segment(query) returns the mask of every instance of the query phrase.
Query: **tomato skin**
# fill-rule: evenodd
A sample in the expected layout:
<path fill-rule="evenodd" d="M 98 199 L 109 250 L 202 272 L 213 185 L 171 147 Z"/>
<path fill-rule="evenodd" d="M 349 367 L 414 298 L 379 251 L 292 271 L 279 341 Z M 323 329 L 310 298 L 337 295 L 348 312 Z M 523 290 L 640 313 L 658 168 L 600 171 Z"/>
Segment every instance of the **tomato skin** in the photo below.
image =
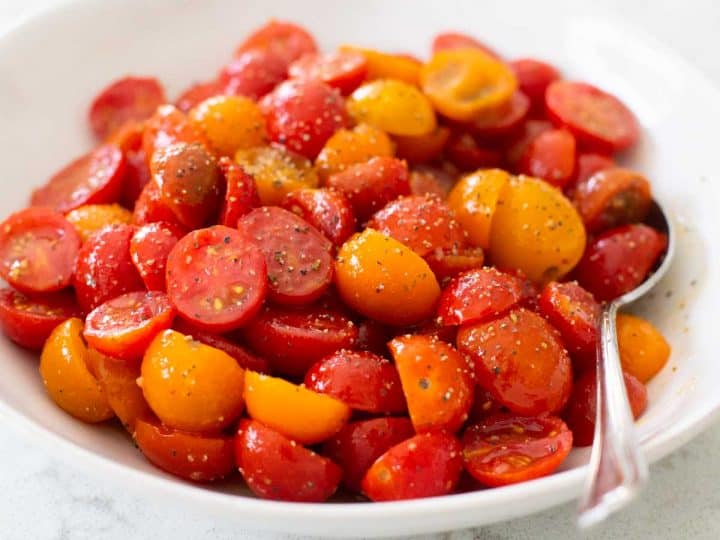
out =
<path fill-rule="evenodd" d="M 160 189 L 157 183 L 149 181 L 143 188 L 135 203 L 133 213 L 133 223 L 137 225 L 143 225 L 155 222 L 161 222 L 172 223 L 184 229 L 171 209 L 163 201 Z"/>
<path fill-rule="evenodd" d="M 135 230 L 132 226 L 121 224 L 108 226 L 93 234 L 82 246 L 78 254 L 73 283 L 79 304 L 85 312 L 90 312 L 101 304 L 124 293 L 143 290 L 144 284 L 132 261 L 130 254 L 130 242 Z"/>
<path fill-rule="evenodd" d="M 265 307 L 242 331 L 247 342 L 254 351 L 269 359 L 273 371 L 291 376 L 303 376 L 312 365 L 320 359 L 341 349 L 352 348 L 358 336 L 358 329 L 351 320 L 340 312 L 315 306 L 310 306 L 299 311 L 274 307 Z"/>
<path fill-rule="evenodd" d="M 553 185 L 562 188 L 572 179 L 574 173 L 576 148 L 575 138 L 569 131 L 562 129 L 545 131 L 537 136 L 530 144 L 521 158 L 519 166 L 520 172 L 527 175 L 541 178 Z"/>
<path fill-rule="evenodd" d="M 292 23 L 273 19 L 249 35 L 236 49 L 235 56 L 239 56 L 250 50 L 270 51 L 281 57 L 287 65 L 305 54 L 317 52 L 317 46 L 313 37 L 303 28 Z"/>
<path fill-rule="evenodd" d="M 314 80 L 291 80 L 280 84 L 269 94 L 262 99 L 261 106 L 267 122 L 267 130 L 271 141 L 285 145 L 289 149 L 309 159 L 314 160 L 330 137 L 339 129 L 347 127 L 348 118 L 343 99 L 338 92 L 322 82 Z"/>
<path fill-rule="evenodd" d="M 129 211 L 118 204 L 109 204 L 107 205 L 87 205 L 79 207 L 69 212 L 65 215 L 65 219 L 71 223 L 75 228 L 83 242 L 91 235 L 107 225 L 118 224 L 129 224 L 132 220 L 132 215 Z"/>
<path fill-rule="evenodd" d="M 643 383 L 649 382 L 665 365 L 670 357 L 671 347 L 657 328 L 645 319 L 625 313 L 620 313 L 617 317 L 617 327 L 618 345 L 622 367 L 625 372 L 634 376 Z"/>
<path fill-rule="evenodd" d="M 147 459 L 162 470 L 179 477 L 196 482 L 211 482 L 229 475 L 235 469 L 235 463 L 233 438 L 219 435 L 203 435 L 185 432 L 163 426 L 159 423 L 138 419 L 135 425 L 134 438 L 138 446 Z"/>
<path fill-rule="evenodd" d="M 384 131 L 368 124 L 361 123 L 350 129 L 343 129 L 336 131 L 334 135 L 329 138 L 315 161 L 315 168 L 319 176 L 324 180 L 333 174 L 340 172 L 352 165 L 365 162 L 372 158 L 381 156 L 390 157 L 394 155 L 394 143 Z"/>
<path fill-rule="evenodd" d="M 221 208 L 219 223 L 229 227 L 237 227 L 238 219 L 260 205 L 260 201 L 254 179 L 230 158 L 224 156 L 219 159 L 218 165 L 225 180 L 226 188 L 224 201 Z"/>
<path fill-rule="evenodd" d="M 618 297 L 632 290 L 644 281 L 667 247 L 667 236 L 643 224 L 634 224 L 607 230 L 589 243 L 581 260 L 575 270 L 575 275 L 579 283 L 599 301 L 607 301 Z"/>
<path fill-rule="evenodd" d="M 168 255 L 177 242 L 186 234 L 186 230 L 180 226 L 170 222 L 153 222 L 138 227 L 133 234 L 130 243 L 130 255 L 133 263 L 148 290 L 166 291 L 166 268 Z"/>
<path fill-rule="evenodd" d="M 390 328 L 383 324 L 372 319 L 367 319 L 357 323 L 358 332 L 358 336 L 355 344 L 355 348 L 360 351 L 367 351 L 383 357 L 387 355 L 388 352 L 386 344 L 392 338 L 392 332 Z"/>
<path fill-rule="evenodd" d="M 456 180 L 455 175 L 445 169 L 424 165 L 420 165 L 412 168 L 410 172 L 409 183 L 411 194 L 424 196 L 429 195 L 433 195 L 445 200 L 449 192 Z"/>
<path fill-rule="evenodd" d="M 151 116 L 159 106 L 166 102 L 165 92 L 157 79 L 149 78 L 126 77 L 113 82 L 101 91 L 94 99 L 88 112 L 88 119 L 93 132 L 98 139 L 104 139 L 127 121 L 141 121 Z"/>
<path fill-rule="evenodd" d="M 33 350 L 41 350 L 54 328 L 68 319 L 81 316 L 79 307 L 76 302 L 73 294 L 69 292 L 62 292 L 51 294 L 44 294 L 40 297 L 30 298 L 21 293 L 7 287 L 0 289 L 0 329 L 13 341 L 23 347 Z"/>
<path fill-rule="evenodd" d="M 317 392 L 326 394 L 342 401 L 354 409 L 370 413 L 383 414 L 404 413 L 407 409 L 397 369 L 386 359 L 369 352 L 359 352 L 347 350 L 340 350 L 324 358 L 312 366 L 307 372 L 304 379 L 305 386 Z"/>
<path fill-rule="evenodd" d="M 304 502 L 322 502 L 329 498 L 336 490 L 342 476 L 342 470 L 333 462 L 295 443 L 274 430 L 257 421 L 244 419 L 240 421 L 235 441 L 235 456 L 240 471 L 251 490 L 261 498 L 276 500 Z"/>
<path fill-rule="evenodd" d="M 410 420 L 404 417 L 389 417 L 372 419 L 348 423 L 333 437 L 324 443 L 322 453 L 340 466 L 343 471 L 343 485 L 355 493 L 361 492 L 361 480 L 374 461 L 392 447 L 411 437 L 415 434 Z"/>
<path fill-rule="evenodd" d="M 445 32 L 439 34 L 434 37 L 431 48 L 433 53 L 444 50 L 453 49 L 473 48 L 478 49 L 496 58 L 500 58 L 498 54 L 492 49 L 474 38 L 464 34 L 455 32 Z"/>
<path fill-rule="evenodd" d="M 543 108 L 546 88 L 554 81 L 560 79 L 560 74 L 555 67 L 545 62 L 536 59 L 528 58 L 521 58 L 510 62 L 509 64 L 518 80 L 518 85 L 520 89 L 530 100 L 534 110 L 539 111 Z"/>
<path fill-rule="evenodd" d="M 156 111 L 145 123 L 142 138 L 142 149 L 149 163 L 155 152 L 175 143 L 199 143 L 205 145 L 207 149 L 211 147 L 200 127 L 193 122 L 182 112 L 172 105 L 162 105 Z"/>
<path fill-rule="evenodd" d="M 490 143 L 500 140 L 505 140 L 519 131 L 530 110 L 531 102 L 529 98 L 522 91 L 518 90 L 512 96 L 507 106 L 493 115 L 484 116 L 467 123 L 462 124 L 465 129 L 480 140 Z"/>
<path fill-rule="evenodd" d="M 485 259 L 482 248 L 467 247 L 458 251 L 442 251 L 436 250 L 428 255 L 425 259 L 434 274 L 443 287 L 447 286 L 448 281 L 460 274 L 483 267 Z"/>
<path fill-rule="evenodd" d="M 614 168 L 616 165 L 612 158 L 602 154 L 587 152 L 582 152 L 578 154 L 574 184 L 577 186 L 585 182 L 596 173 L 609 168 Z"/>
<path fill-rule="evenodd" d="M 457 484 L 462 470 L 461 446 L 456 438 L 443 432 L 419 434 L 392 447 L 374 462 L 363 478 L 361 485 L 363 492 L 373 501 L 387 501 L 429 497 L 450 494 Z"/>
<path fill-rule="evenodd" d="M 425 135 L 415 136 L 395 136 L 393 139 L 396 145 L 397 156 L 413 164 L 424 163 L 433 161 L 440 157 L 449 137 L 451 133 L 450 129 L 444 126 L 437 126 L 435 130 Z"/>
<path fill-rule="evenodd" d="M 291 191 L 281 203 L 281 207 L 299 216 L 318 230 L 336 246 L 342 245 L 355 231 L 356 227 L 356 220 L 350 203 L 345 195 L 337 191 L 328 189 L 314 189 L 308 188 Z"/>
<path fill-rule="evenodd" d="M 142 149 L 135 151 L 129 151 L 125 153 L 126 163 L 124 186 L 120 202 L 128 209 L 133 209 L 143 189 L 150 180 L 150 172 L 147 159 Z"/>
<path fill-rule="evenodd" d="M 502 153 L 498 149 L 482 146 L 470 133 L 459 131 L 452 133 L 445 146 L 445 152 L 448 159 L 461 170 L 466 171 L 473 171 L 480 168 L 491 168 L 499 166 L 502 161 Z"/>
<path fill-rule="evenodd" d="M 48 180 L 45 185 L 34 190 L 31 196 L 31 205 L 49 207 L 59 212 L 64 213 L 87 204 L 107 204 L 116 202 L 120 199 L 127 164 L 123 153 L 117 146 L 109 145 L 103 145 L 71 162 Z"/>
<path fill-rule="evenodd" d="M 476 379 L 479 385 L 489 391 L 496 400 L 515 413 L 528 416 L 558 412 L 565 405 L 571 392 L 573 379 L 571 361 L 561 342 L 557 331 L 540 316 L 524 308 L 518 308 L 503 317 L 488 322 L 461 327 L 457 337 L 458 350 L 474 362 Z"/>
<path fill-rule="evenodd" d="M 536 137 L 546 131 L 552 130 L 554 127 L 552 123 L 546 120 L 532 119 L 527 119 L 524 123 L 518 133 L 505 144 L 504 151 L 504 161 L 510 171 L 515 172 L 522 156 L 525 152 L 527 148 Z"/>
<path fill-rule="evenodd" d="M 286 79 L 288 64 L 282 57 L 270 50 L 253 49 L 243 52 L 221 70 L 219 77 L 219 84 L 224 88 L 224 94 L 249 97 L 254 100 L 258 100 L 270 92 L 280 83 Z"/>
<path fill-rule="evenodd" d="M 182 92 L 175 102 L 177 109 L 184 113 L 188 113 L 192 109 L 202 102 L 209 98 L 225 94 L 224 85 L 218 80 L 211 80 L 206 82 L 202 82 L 194 84 Z"/>
<path fill-rule="evenodd" d="M 364 81 L 368 68 L 368 64 L 365 56 L 358 52 L 346 50 L 325 54 L 310 54 L 302 56 L 289 66 L 288 73 L 292 78 L 301 79 L 312 79 L 319 80 L 331 87 L 338 89 L 344 96 L 351 93 Z"/>
<path fill-rule="evenodd" d="M 570 452 L 573 442 L 573 434 L 560 418 L 549 416 L 527 417 L 507 415 L 496 415 L 484 419 L 468 428 L 463 435 L 463 458 L 466 470 L 481 484 L 493 487 L 514 484 L 548 475 L 555 471 Z"/>

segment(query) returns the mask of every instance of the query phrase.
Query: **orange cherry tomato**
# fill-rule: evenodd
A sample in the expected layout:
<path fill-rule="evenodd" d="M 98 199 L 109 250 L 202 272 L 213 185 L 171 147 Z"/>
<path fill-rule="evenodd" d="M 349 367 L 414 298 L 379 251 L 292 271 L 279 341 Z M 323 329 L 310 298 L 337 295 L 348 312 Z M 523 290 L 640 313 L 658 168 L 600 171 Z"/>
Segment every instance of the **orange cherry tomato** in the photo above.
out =
<path fill-rule="evenodd" d="M 670 346 L 661 333 L 647 320 L 628 314 L 621 313 L 617 317 L 617 327 L 618 343 L 623 370 L 639 379 L 643 383 L 647 383 L 664 367 L 668 360 L 671 352 Z"/>
<path fill-rule="evenodd" d="M 77 208 L 67 213 L 65 217 L 75 228 L 83 242 L 89 238 L 92 234 L 107 225 L 118 224 L 130 224 L 132 221 L 132 213 L 118 204 L 108 204 L 106 205 L 85 205 Z"/>
<path fill-rule="evenodd" d="M 363 55 L 367 63 L 367 68 L 366 79 L 370 81 L 378 79 L 395 79 L 413 85 L 417 85 L 418 83 L 421 64 L 418 60 L 404 55 L 387 53 L 376 50 L 345 45 L 339 48 L 341 52 L 348 52 L 359 53 Z"/>
<path fill-rule="evenodd" d="M 249 35 L 237 48 L 235 52 L 236 56 L 250 50 L 269 50 L 283 58 L 287 65 L 305 54 L 317 52 L 317 46 L 313 37 L 304 28 L 292 23 L 273 19 L 266 24 Z"/>
<path fill-rule="evenodd" d="M 394 153 L 393 143 L 385 132 L 368 124 L 361 123 L 350 129 L 341 129 L 335 132 L 328 140 L 318 156 L 315 165 L 319 175 L 324 179 L 357 163 L 363 163 L 374 157 L 392 157 Z"/>
<path fill-rule="evenodd" d="M 435 130 L 427 134 L 418 136 L 395 136 L 393 139 L 396 145 L 398 157 L 405 159 L 411 163 L 424 163 L 433 161 L 439 157 L 449 138 L 451 133 L 450 129 L 444 126 L 437 126 Z"/>

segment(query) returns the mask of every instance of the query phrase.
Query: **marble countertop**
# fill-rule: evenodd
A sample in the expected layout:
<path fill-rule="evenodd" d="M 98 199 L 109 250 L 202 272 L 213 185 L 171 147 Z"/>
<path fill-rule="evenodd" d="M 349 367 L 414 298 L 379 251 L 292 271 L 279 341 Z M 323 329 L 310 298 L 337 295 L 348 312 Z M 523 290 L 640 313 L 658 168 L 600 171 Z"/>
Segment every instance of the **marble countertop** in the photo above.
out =
<path fill-rule="evenodd" d="M 161 501 L 138 498 L 83 472 L 81 464 L 59 462 L 43 448 L 35 448 L 18 433 L 5 428 L 0 439 L 0 540 L 83 540 L 88 539 L 119 540 L 153 540 L 169 538 L 176 540 L 221 540 L 235 538 L 273 539 L 294 537 L 248 533 L 233 526 L 198 515 L 190 515 L 166 506 Z M 420 537 L 427 540 L 493 540 L 542 538 L 631 539 L 718 539 L 720 535 L 720 425 L 716 424 L 678 451 L 651 467 L 651 480 L 641 499 L 602 526 L 587 533 L 579 533 L 574 526 L 574 503 L 525 518 L 472 530 Z M 717 57 L 720 4 L 716 0 L 656 1 L 648 11 L 646 3 L 606 0 L 608 7 L 662 40 L 669 42 L 683 55 L 712 77 L 720 86 L 720 62 Z M 0 0 L 0 31 L 27 11 L 57 0 Z"/>

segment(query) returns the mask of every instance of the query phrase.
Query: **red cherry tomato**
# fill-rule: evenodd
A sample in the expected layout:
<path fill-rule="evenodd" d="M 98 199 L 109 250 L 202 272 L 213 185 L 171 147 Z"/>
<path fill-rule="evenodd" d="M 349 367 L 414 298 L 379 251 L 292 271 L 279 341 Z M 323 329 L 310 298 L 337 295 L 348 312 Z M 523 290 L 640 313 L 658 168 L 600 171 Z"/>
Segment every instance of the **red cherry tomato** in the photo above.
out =
<path fill-rule="evenodd" d="M 468 48 L 479 49 L 484 52 L 497 59 L 501 58 L 493 49 L 473 38 L 464 34 L 453 32 L 444 32 L 435 36 L 431 47 L 433 54 L 439 51 L 451 49 Z"/>
<path fill-rule="evenodd" d="M 599 301 L 612 300 L 632 290 L 644 281 L 667 248 L 667 236 L 643 224 L 634 224 L 620 227 L 606 231 L 589 243 L 581 260 L 575 270 L 575 275 L 579 283 Z"/>
<path fill-rule="evenodd" d="M 73 283 L 79 304 L 85 312 L 90 312 L 101 304 L 124 293 L 143 290 L 144 284 L 132 261 L 130 254 L 130 242 L 135 230 L 131 225 L 112 225 L 104 228 L 89 237 L 79 251 Z"/>
<path fill-rule="evenodd" d="M 501 110 L 496 115 L 484 115 L 476 120 L 465 125 L 465 128 L 471 133 L 480 139 L 489 143 L 498 139 L 504 139 L 518 132 L 520 129 L 529 112 L 531 103 L 527 96 L 521 91 L 516 91 L 513 95 L 507 107 Z"/>
<path fill-rule="evenodd" d="M 317 52 L 317 46 L 313 37 L 304 29 L 292 23 L 275 20 L 272 20 L 265 25 L 249 35 L 236 49 L 235 55 L 238 56 L 247 51 L 256 49 L 272 51 L 281 57 L 288 65 L 305 54 Z"/>
<path fill-rule="evenodd" d="M 230 95 L 244 96 L 257 100 L 269 93 L 280 83 L 286 79 L 288 65 L 285 59 L 272 51 L 255 49 L 244 52 L 238 56 L 221 70 L 219 77 L 219 83 L 223 88 L 223 93 Z"/>
<path fill-rule="evenodd" d="M 633 113 L 616 97 L 593 86 L 585 83 L 566 81 L 555 81 L 546 88 L 545 101 L 548 114 L 556 123 L 566 126 L 577 138 L 580 143 L 590 148 L 605 152 L 609 152 L 626 149 L 636 143 L 640 133 L 639 125 Z"/>
<path fill-rule="evenodd" d="M 166 267 L 168 255 L 177 242 L 185 235 L 186 231 L 177 224 L 165 222 L 152 222 L 137 228 L 131 238 L 130 249 L 131 258 L 144 283 L 148 290 L 166 291 Z"/>
<path fill-rule="evenodd" d="M 226 183 L 225 199 L 220 212 L 220 224 L 230 227 L 237 227 L 239 218 L 248 213 L 254 208 L 260 206 L 260 202 L 254 179 L 237 164 L 236 162 L 225 156 L 219 159 L 218 164 Z"/>
<path fill-rule="evenodd" d="M 269 359 L 273 371 L 292 376 L 303 376 L 312 365 L 322 358 L 339 350 L 352 348 L 358 336 L 358 330 L 354 323 L 340 312 L 313 306 L 300 311 L 271 307 L 267 307 L 244 328 L 243 334 L 247 342 L 254 351 Z"/>
<path fill-rule="evenodd" d="M 25 293 L 37 293 L 57 291 L 70 285 L 75 267 L 75 262 L 80 246 L 80 239 L 74 227 L 60 214 L 48 208 L 27 208 L 11 215 L 0 224 L 0 276 L 12 286 Z"/>
<path fill-rule="evenodd" d="M 491 393 L 477 385 L 475 393 L 475 399 L 469 412 L 468 423 L 474 423 L 494 415 L 501 413 L 506 413 L 509 411 L 493 398 Z"/>
<path fill-rule="evenodd" d="M 445 150 L 445 154 L 448 159 L 462 171 L 473 171 L 479 168 L 493 168 L 499 166 L 502 161 L 502 154 L 500 150 L 486 146 L 482 146 L 470 133 L 459 131 L 452 133 L 446 144 Z"/>
<path fill-rule="evenodd" d="M 399 158 L 404 159 L 413 164 L 418 164 L 432 162 L 440 157 L 449 137 L 451 133 L 450 129 L 444 126 L 437 126 L 436 129 L 428 134 L 420 136 L 403 136 L 397 135 L 392 138 L 395 143 L 396 154 Z"/>
<path fill-rule="evenodd" d="M 576 154 L 576 144 L 575 139 L 571 133 L 564 129 L 554 129 L 539 134 L 529 145 L 520 159 L 519 169 L 522 174 L 541 178 L 553 185 L 562 188 L 572 179 L 575 166 Z"/>
<path fill-rule="evenodd" d="M 183 113 L 187 113 L 196 106 L 207 99 L 216 96 L 225 94 L 225 85 L 218 80 L 211 80 L 211 81 L 196 83 L 182 92 L 175 102 L 175 106 Z"/>
<path fill-rule="evenodd" d="M 145 123 L 142 139 L 142 148 L 149 162 L 156 151 L 178 142 L 191 143 L 201 143 L 208 148 L 212 148 L 204 134 L 196 124 L 190 121 L 185 114 L 172 105 L 162 105 Z"/>
<path fill-rule="evenodd" d="M 482 268 L 485 260 L 484 253 L 482 248 L 465 248 L 458 251 L 435 251 L 429 254 L 425 259 L 438 280 L 442 284 L 464 272 Z"/>
<path fill-rule="evenodd" d="M 528 281 L 514 275 L 502 272 L 492 267 L 485 267 L 462 273 L 454 278 L 443 291 L 439 303 L 437 312 L 440 324 L 445 325 L 458 325 L 483 321 L 496 317 L 528 301 L 534 294 L 534 289 Z"/>
<path fill-rule="evenodd" d="M 93 132 L 98 139 L 104 139 L 127 121 L 141 121 L 151 116 L 159 106 L 166 102 L 164 90 L 157 79 L 151 78 L 127 77 L 114 82 L 102 90 L 93 101 L 89 110 L 88 117 Z"/>
<path fill-rule="evenodd" d="M 121 295 L 102 304 L 89 313 L 86 319 L 83 335 L 89 345 L 102 353 L 119 359 L 132 360 L 141 358 L 156 334 L 171 327 L 175 312 L 166 293 L 158 291 L 142 292 L 138 291 Z"/>
<path fill-rule="evenodd" d="M 21 293 L 10 288 L 1 288 L 0 293 L 0 329 L 13 341 L 23 347 L 34 350 L 41 350 L 45 342 L 55 327 L 72 317 L 81 317 L 80 309 L 76 302 L 73 294 L 65 291 L 52 294 L 43 294 L 42 297 L 30 298 Z"/>
<path fill-rule="evenodd" d="M 574 444 L 579 447 L 591 445 L 594 437 L 596 414 L 597 378 L 595 370 L 588 370 L 576 380 L 571 396 L 563 413 L 563 417 L 572 431 Z M 631 374 L 623 372 L 625 387 L 633 416 L 636 420 L 642 415 L 647 406 L 647 391 L 645 385 Z"/>
<path fill-rule="evenodd" d="M 556 68 L 549 64 L 539 60 L 528 58 L 524 58 L 512 61 L 509 64 L 517 79 L 519 88 L 529 99 L 534 110 L 541 111 L 544 105 L 545 92 L 547 88 L 551 83 L 560 78 L 560 74 Z"/>
<path fill-rule="evenodd" d="M 535 138 L 542 133 L 553 129 L 553 125 L 549 121 L 531 119 L 526 121 L 517 135 L 509 141 L 504 149 L 504 159 L 506 163 L 511 169 L 515 170 L 527 148 Z"/>
<path fill-rule="evenodd" d="M 355 216 L 348 200 L 343 194 L 337 191 L 326 189 L 312 189 L 308 188 L 293 191 L 289 193 L 281 204 L 282 208 L 289 210 L 303 219 L 321 232 L 336 246 L 340 246 L 355 232 L 356 226 Z"/>
<path fill-rule="evenodd" d="M 348 423 L 334 436 L 324 443 L 322 453 L 339 465 L 343 471 L 343 484 L 350 490 L 357 493 L 361 491 L 361 480 L 374 461 L 392 447 L 411 437 L 415 434 L 410 420 L 406 418 L 391 418 L 378 418 Z"/>
<path fill-rule="evenodd" d="M 606 169 L 615 167 L 616 165 L 613 159 L 603 154 L 591 153 L 578 153 L 574 184 L 575 183 L 577 185 L 586 181 L 596 173 Z"/>
<path fill-rule="evenodd" d="M 75 160 L 50 178 L 45 185 L 33 191 L 31 198 L 31 205 L 49 207 L 61 213 L 66 213 L 80 206 L 91 204 L 103 204 L 117 202 L 121 196 L 126 168 L 126 160 L 121 150 L 113 145 L 103 145 L 91 152 Z"/>
<path fill-rule="evenodd" d="M 342 476 L 342 471 L 335 463 L 288 439 L 278 432 L 254 420 L 242 419 L 235 440 L 235 457 L 241 473 L 249 487 L 255 494 L 262 498 L 287 501 L 308 502 L 321 502 L 329 498 L 336 490 Z"/>
<path fill-rule="evenodd" d="M 373 501 L 390 501 L 437 496 L 451 493 L 457 485 L 462 469 L 461 445 L 454 436 L 441 432 L 416 435 L 392 447 L 376 460 L 365 475 L 361 483 L 363 492 Z"/>
<path fill-rule="evenodd" d="M 529 416 L 557 412 L 566 404 L 572 387 L 572 369 L 569 357 L 562 345 L 557 331 L 542 317 L 524 308 L 518 308 L 501 318 L 488 322 L 461 327 L 457 337 L 458 349 L 474 362 L 477 383 L 489 391 L 495 399 L 515 413 Z"/>
<path fill-rule="evenodd" d="M 269 283 L 269 297 L 279 303 L 294 305 L 307 304 L 319 298 L 330 285 L 333 271 L 332 245 L 320 232 L 295 214 L 278 207 L 263 207 L 254 210 L 242 217 L 238 224 L 238 228 L 254 241 L 258 250 L 265 258 Z"/>
<path fill-rule="evenodd" d="M 327 181 L 327 186 L 338 190 L 348 198 L 358 220 L 363 223 L 375 212 L 397 197 L 409 194 L 408 172 L 406 162 L 390 157 L 374 157 L 368 161 L 350 166 L 343 171 L 330 176 Z"/>
<path fill-rule="evenodd" d="M 368 64 L 365 56 L 357 51 L 347 50 L 341 50 L 333 53 L 323 54 L 311 53 L 298 59 L 289 66 L 288 72 L 291 78 L 319 80 L 332 87 L 337 89 L 344 95 L 350 95 L 364 80 L 368 70 Z"/>
<path fill-rule="evenodd" d="M 172 249 L 168 257 L 166 274 L 168 293 L 171 301 L 181 316 L 202 330 L 210 332 L 225 332 L 239 327 L 247 322 L 259 311 L 267 291 L 267 271 L 263 255 L 249 238 L 234 229 L 219 225 L 194 231 L 182 238 Z"/>
<path fill-rule="evenodd" d="M 168 223 L 172 223 L 179 227 L 184 229 L 177 219 L 174 213 L 164 202 L 161 195 L 160 189 L 157 183 L 150 181 L 143 188 L 135 204 L 133 212 L 133 224 L 142 225 L 160 221 Z"/>
<path fill-rule="evenodd" d="M 147 159 L 142 149 L 135 151 L 129 151 L 125 152 L 126 165 L 124 185 L 121 197 L 121 203 L 129 209 L 133 209 L 142 191 L 150 180 L 150 172 Z"/>
<path fill-rule="evenodd" d="M 324 358 L 311 367 L 304 377 L 305 386 L 317 392 L 326 394 L 342 401 L 354 409 L 371 413 L 388 414 L 405 412 L 407 409 L 397 369 L 386 359 L 369 352 L 340 350 Z"/>
<path fill-rule="evenodd" d="M 435 195 L 444 200 L 454 184 L 456 180 L 456 175 L 444 169 L 426 165 L 417 165 L 411 170 L 409 179 L 410 193 L 413 195 Z"/>
<path fill-rule="evenodd" d="M 506 415 L 497 415 L 485 419 L 467 429 L 462 438 L 465 469 L 481 484 L 492 487 L 513 484 L 545 476 L 555 471 L 565 459 L 572 448 L 573 434 L 561 419 L 553 416 L 526 417 Z"/>
<path fill-rule="evenodd" d="M 160 425 L 157 421 L 149 421 L 142 419 L 136 419 L 134 435 L 136 443 L 147 459 L 162 470 L 185 479 L 200 482 L 208 482 L 220 479 L 230 474 L 235 467 L 233 443 L 233 438 L 220 435 L 205 435 L 185 432 Z"/>

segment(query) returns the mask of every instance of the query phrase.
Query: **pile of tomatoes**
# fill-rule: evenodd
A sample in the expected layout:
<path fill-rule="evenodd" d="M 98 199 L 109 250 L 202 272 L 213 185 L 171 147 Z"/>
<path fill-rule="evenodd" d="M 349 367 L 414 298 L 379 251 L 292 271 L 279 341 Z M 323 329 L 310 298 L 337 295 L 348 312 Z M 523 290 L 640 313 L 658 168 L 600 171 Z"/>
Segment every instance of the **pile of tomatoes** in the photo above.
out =
<path fill-rule="evenodd" d="M 171 105 L 156 79 L 126 77 L 105 88 L 91 104 L 88 120 L 99 145 L 61 170 L 32 193 L 30 206 L 8 217 L 0 227 L 0 273 L 9 286 L 0 292 L 0 322 L 7 336 L 25 348 L 41 350 L 40 371 L 49 396 L 69 414 L 92 424 L 117 417 L 152 464 L 192 481 L 214 481 L 239 471 L 250 489 L 261 497 L 293 501 L 324 501 L 340 487 L 378 501 L 425 497 L 533 479 L 554 472 L 573 446 L 592 443 L 598 305 L 642 283 L 667 248 L 665 235 L 642 223 L 652 203 L 649 183 L 640 173 L 616 166 L 613 155 L 634 145 L 640 133 L 635 117 L 616 97 L 588 84 L 564 80 L 552 65 L 533 59 L 509 61 L 470 37 L 446 32 L 434 38 L 430 60 L 348 46 L 328 54 L 319 52 L 311 34 L 294 24 L 273 21 L 251 34 L 214 78 L 190 87 Z M 670 346 L 648 321 L 621 314 L 618 325 L 626 387 L 636 417 L 647 407 L 646 384 L 667 362 Z"/>

